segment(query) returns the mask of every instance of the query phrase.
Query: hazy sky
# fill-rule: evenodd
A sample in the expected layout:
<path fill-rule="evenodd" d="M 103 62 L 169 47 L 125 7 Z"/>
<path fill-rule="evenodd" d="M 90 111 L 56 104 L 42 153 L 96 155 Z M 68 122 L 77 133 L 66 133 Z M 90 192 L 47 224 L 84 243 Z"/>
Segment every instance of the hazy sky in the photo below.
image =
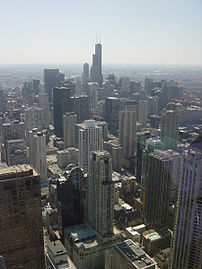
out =
<path fill-rule="evenodd" d="M 76 63 L 91 62 L 91 55 L 94 50 L 94 45 L 97 35 L 101 35 L 103 47 L 103 60 L 105 63 L 160 64 L 202 64 L 202 0 L 89 0 L 0 0 L 0 63 Z"/>

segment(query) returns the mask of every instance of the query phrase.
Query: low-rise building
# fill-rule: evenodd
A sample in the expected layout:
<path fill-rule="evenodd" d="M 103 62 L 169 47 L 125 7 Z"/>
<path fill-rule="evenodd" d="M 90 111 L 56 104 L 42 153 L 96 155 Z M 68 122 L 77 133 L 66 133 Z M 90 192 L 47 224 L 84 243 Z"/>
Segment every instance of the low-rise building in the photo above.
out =
<path fill-rule="evenodd" d="M 79 269 L 103 269 L 105 265 L 105 250 L 112 248 L 116 244 L 121 241 L 122 232 L 114 227 L 114 234 L 111 236 L 103 238 L 100 238 L 91 227 L 84 225 L 86 224 L 80 224 L 82 225 L 77 225 L 65 228 L 64 230 L 64 234 L 65 246 L 71 259 L 77 267 Z"/>
<path fill-rule="evenodd" d="M 105 264 L 105 269 L 153 269 L 157 268 L 156 262 L 148 255 L 147 255 L 141 247 L 136 243 L 135 243 L 130 239 L 129 239 L 117 244 L 112 248 L 106 251 L 105 256 L 106 263 Z"/>

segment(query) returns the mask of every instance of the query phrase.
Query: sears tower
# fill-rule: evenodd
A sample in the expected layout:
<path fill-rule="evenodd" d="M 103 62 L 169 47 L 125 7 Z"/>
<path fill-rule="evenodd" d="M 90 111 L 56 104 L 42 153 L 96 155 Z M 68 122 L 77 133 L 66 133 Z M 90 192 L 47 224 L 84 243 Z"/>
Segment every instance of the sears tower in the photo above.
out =
<path fill-rule="evenodd" d="M 99 83 L 99 85 L 102 85 L 103 80 L 102 69 L 102 45 L 100 43 L 96 43 L 98 44 L 95 44 L 95 54 L 93 54 L 92 60 L 91 75 L 91 79 L 94 83 L 95 82 Z"/>

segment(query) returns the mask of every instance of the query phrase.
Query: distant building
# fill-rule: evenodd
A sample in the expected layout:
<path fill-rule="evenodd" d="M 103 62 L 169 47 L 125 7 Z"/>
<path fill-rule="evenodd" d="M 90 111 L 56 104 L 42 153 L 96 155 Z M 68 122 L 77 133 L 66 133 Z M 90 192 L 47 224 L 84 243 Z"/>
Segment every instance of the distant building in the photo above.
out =
<path fill-rule="evenodd" d="M 75 125 L 77 121 L 77 115 L 73 112 L 65 112 L 67 113 L 63 114 L 63 131 L 64 147 L 66 148 L 71 147 L 75 147 Z"/>
<path fill-rule="evenodd" d="M 53 90 L 53 98 L 54 116 L 54 123 L 55 133 L 57 137 L 63 137 L 63 115 L 66 113 L 64 112 L 69 112 L 71 111 L 70 100 L 70 89 L 62 87 L 55 87 Z"/>
<path fill-rule="evenodd" d="M 119 114 L 119 142 L 121 145 L 123 149 L 123 156 L 127 158 L 134 157 L 135 152 L 136 148 L 136 112 L 134 111 L 120 111 Z"/>
<path fill-rule="evenodd" d="M 89 80 L 89 64 L 87 63 L 86 62 L 83 66 L 82 81 L 85 86 Z"/>
<path fill-rule="evenodd" d="M 0 197 L 4 197 L 4 199 L 0 199 L 0 217 L 1 221 L 0 230 L 0 253 L 4 256 L 6 267 L 16 269 L 24 268 L 45 269 L 44 249 L 41 208 L 41 199 L 40 176 L 30 165 L 19 165 L 6 168 L 0 169 Z"/>
<path fill-rule="evenodd" d="M 39 107 L 41 108 L 42 112 L 42 128 L 45 129 L 49 128 L 49 123 L 54 119 L 51 119 L 51 116 L 49 107 L 48 98 L 48 94 L 44 92 L 40 92 L 39 97 Z"/>
<path fill-rule="evenodd" d="M 87 93 L 89 101 L 90 113 L 90 114 L 92 117 L 94 113 L 98 111 L 98 94 L 99 86 L 97 82 L 89 82 L 87 85 Z"/>
<path fill-rule="evenodd" d="M 60 69 L 44 69 L 44 82 L 45 92 L 48 94 L 49 98 L 49 102 L 52 102 L 53 98 L 53 92 L 52 92 L 54 87 L 58 86 L 58 84 L 64 80 L 64 74 L 60 73 L 59 70 Z"/>
<path fill-rule="evenodd" d="M 90 111 L 89 104 L 89 100 L 87 96 L 86 95 L 82 95 L 80 96 L 72 96 L 70 99 L 71 112 L 75 112 L 77 116 L 77 122 L 81 123 L 82 122 L 89 119 Z"/>
<path fill-rule="evenodd" d="M 102 68 L 102 45 L 100 43 L 96 43 L 98 44 L 95 44 L 95 54 L 93 54 L 92 60 L 92 64 L 91 71 L 90 73 L 92 82 L 99 82 L 97 83 L 101 86 L 103 81 Z"/>
<path fill-rule="evenodd" d="M 40 132 L 42 129 L 42 109 L 38 107 L 34 106 L 32 106 L 25 109 L 25 126 L 26 132 L 27 132 L 33 129 L 33 128 L 37 128 Z"/>
<path fill-rule="evenodd" d="M 145 127 L 147 123 L 148 113 L 148 100 L 140 100 L 139 103 L 139 121 L 141 124 L 141 125 Z"/>
<path fill-rule="evenodd" d="M 164 145 L 164 148 L 167 149 L 173 149 L 177 147 L 178 143 L 179 125 L 179 115 L 177 111 L 171 110 L 166 110 L 164 109 L 162 113 L 161 120 L 161 139 Z"/>
<path fill-rule="evenodd" d="M 112 169 L 115 171 L 120 172 L 122 167 L 122 157 L 123 153 L 122 152 L 123 150 L 121 146 L 118 142 L 119 141 L 110 140 L 108 141 L 104 141 L 104 149 L 109 152 L 111 153 L 112 159 Z"/>
<path fill-rule="evenodd" d="M 105 98 L 105 111 L 104 116 L 106 121 L 109 125 L 109 130 L 112 134 L 116 135 L 118 134 L 119 118 L 120 103 L 120 99 L 115 97 L 107 97 L 109 98 Z"/>

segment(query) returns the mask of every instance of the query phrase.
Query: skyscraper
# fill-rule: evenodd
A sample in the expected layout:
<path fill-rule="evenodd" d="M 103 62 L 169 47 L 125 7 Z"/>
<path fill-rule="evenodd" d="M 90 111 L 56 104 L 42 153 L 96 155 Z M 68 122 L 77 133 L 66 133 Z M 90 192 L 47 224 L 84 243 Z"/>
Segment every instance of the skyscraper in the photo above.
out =
<path fill-rule="evenodd" d="M 63 116 L 63 132 L 64 144 L 65 148 L 71 147 L 75 147 L 75 125 L 77 121 L 77 115 L 73 112 L 66 112 Z"/>
<path fill-rule="evenodd" d="M 71 111 L 76 113 L 77 117 L 77 122 L 81 123 L 82 122 L 85 120 L 89 119 L 89 101 L 87 96 L 85 95 L 81 95 L 83 96 L 75 97 L 75 96 L 70 98 L 71 107 Z"/>
<path fill-rule="evenodd" d="M 177 207 L 177 212 L 175 222 L 174 233 L 172 245 L 172 261 L 170 269 L 176 269 L 180 268 L 185 269 L 195 269 L 202 268 L 202 199 L 202 138 L 201 136 L 183 153 L 183 171 L 182 176 L 180 180 L 179 187 L 179 193 Z"/>
<path fill-rule="evenodd" d="M 55 133 L 57 137 L 63 137 L 63 114 L 65 114 L 65 112 L 69 112 L 71 111 L 70 98 L 70 90 L 69 88 L 61 87 L 55 87 L 53 90 L 53 97 L 54 115 L 54 123 Z"/>
<path fill-rule="evenodd" d="M 83 66 L 82 80 L 83 84 L 83 85 L 87 84 L 87 83 L 89 79 L 89 64 L 87 63 L 86 62 Z"/>
<path fill-rule="evenodd" d="M 161 139 L 164 145 L 165 150 L 166 149 L 170 148 L 172 149 L 177 147 L 178 143 L 179 124 L 179 115 L 177 111 L 172 110 L 168 110 L 164 109 L 162 113 L 161 120 Z"/>
<path fill-rule="evenodd" d="M 98 111 L 98 94 L 99 86 L 97 82 L 89 82 L 87 85 L 87 93 L 89 102 L 90 114 L 92 118 L 93 116 L 93 114 Z"/>
<path fill-rule="evenodd" d="M 103 148 L 102 128 L 102 127 L 96 125 L 96 121 L 94 120 L 87 120 L 85 121 L 84 122 L 84 126 L 79 129 L 79 167 L 83 168 L 84 172 L 88 172 L 90 152 L 96 150 L 102 150 Z"/>
<path fill-rule="evenodd" d="M 106 151 L 92 151 L 90 158 L 90 170 L 88 182 L 87 196 L 88 202 L 88 222 L 92 227 L 100 236 L 104 237 L 113 234 L 114 209 L 114 186 L 112 180 L 112 161 L 110 153 Z"/>
<path fill-rule="evenodd" d="M 39 95 L 39 106 L 42 110 L 42 125 L 43 129 L 47 129 L 49 126 L 50 121 L 52 120 L 51 117 L 49 108 L 48 99 L 48 94 L 42 91 L 41 91 Z"/>
<path fill-rule="evenodd" d="M 36 129 L 31 130 L 33 131 L 29 131 L 28 136 L 29 156 L 30 165 L 31 163 L 35 169 L 39 172 L 42 180 L 47 180 L 47 169 L 46 150 L 46 136 L 44 133 L 36 131 L 38 130 Z"/>
<path fill-rule="evenodd" d="M 61 229 L 62 230 L 67 227 L 70 226 L 78 224 L 83 223 L 84 219 L 84 211 L 85 185 L 84 181 L 85 183 L 84 175 L 82 169 L 81 169 L 77 167 L 73 167 L 70 171 L 66 171 L 66 177 L 67 179 L 63 181 L 61 180 L 57 182 L 57 186 L 58 208 L 60 213 L 61 211 L 61 219 L 62 221 L 60 230 Z"/>
<path fill-rule="evenodd" d="M 148 100 L 140 100 L 139 105 L 139 121 L 142 125 L 142 126 L 146 127 L 148 114 Z"/>
<path fill-rule="evenodd" d="M 92 59 L 91 76 L 91 80 L 94 82 L 98 82 L 101 87 L 103 81 L 102 68 L 102 45 L 100 43 L 96 43 L 98 44 L 95 44 L 95 55 L 94 53 Z"/>
<path fill-rule="evenodd" d="M 38 130 L 42 130 L 42 109 L 36 106 L 30 106 L 32 107 L 28 107 L 25 111 L 25 125 L 26 133 L 34 128 L 38 128 Z"/>
<path fill-rule="evenodd" d="M 105 119 L 106 121 L 109 125 L 109 130 L 112 134 L 117 135 L 118 131 L 119 121 L 119 117 L 120 103 L 120 99 L 115 97 L 107 97 L 109 98 L 105 98 Z"/>
<path fill-rule="evenodd" d="M 135 150 L 136 132 L 136 112 L 134 111 L 120 111 L 119 114 L 119 142 L 123 148 L 123 156 L 127 158 L 134 157 Z"/>
<path fill-rule="evenodd" d="M 36 269 L 45 269 L 44 256 L 44 251 L 42 225 L 41 202 L 40 175 L 29 165 L 19 165 L 1 169 L 0 170 L 0 227 L 0 252 L 5 260 L 6 268 L 13 269 L 29 268 Z"/>
<path fill-rule="evenodd" d="M 49 102 L 52 102 L 53 98 L 53 94 L 52 92 L 54 87 L 58 86 L 58 84 L 64 80 L 64 75 L 58 71 L 60 70 L 58 69 L 44 69 L 44 82 L 45 92 L 48 94 L 49 98 Z"/>
<path fill-rule="evenodd" d="M 155 151 L 146 155 L 146 161 L 143 161 L 145 165 L 142 172 L 142 185 L 146 188 L 147 192 L 146 199 L 146 206 L 145 211 L 146 223 L 157 229 L 163 228 L 168 226 L 168 220 L 169 198 L 172 180 L 172 174 L 170 173 L 171 167 L 171 160 L 169 154 L 160 150 L 155 150 Z"/>

